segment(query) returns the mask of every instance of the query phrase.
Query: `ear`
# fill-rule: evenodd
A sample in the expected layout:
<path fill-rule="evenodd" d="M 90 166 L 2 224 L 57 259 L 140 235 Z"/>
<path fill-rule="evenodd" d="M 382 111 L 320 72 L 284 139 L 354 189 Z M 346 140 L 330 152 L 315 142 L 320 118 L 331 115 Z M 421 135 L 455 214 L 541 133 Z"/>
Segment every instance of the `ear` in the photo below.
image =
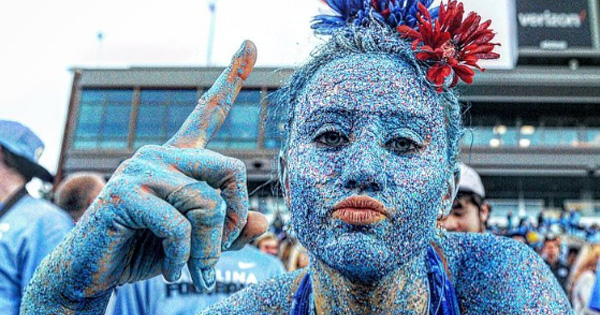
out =
<path fill-rule="evenodd" d="M 481 211 L 479 211 L 480 221 L 484 226 L 486 225 L 489 218 L 490 210 L 490 204 L 484 201 L 483 205 L 481 207 Z"/>
<path fill-rule="evenodd" d="M 441 219 L 448 216 L 452 207 L 452 205 L 458 191 L 458 186 L 460 178 L 460 169 L 457 165 L 452 173 L 448 176 L 447 181 L 447 191 L 443 198 L 439 216 L 438 219 Z"/>
<path fill-rule="evenodd" d="M 0 169 L 5 168 L 3 167 L 7 167 L 5 163 L 6 163 L 4 159 L 3 149 L 1 145 L 0 147 Z"/>

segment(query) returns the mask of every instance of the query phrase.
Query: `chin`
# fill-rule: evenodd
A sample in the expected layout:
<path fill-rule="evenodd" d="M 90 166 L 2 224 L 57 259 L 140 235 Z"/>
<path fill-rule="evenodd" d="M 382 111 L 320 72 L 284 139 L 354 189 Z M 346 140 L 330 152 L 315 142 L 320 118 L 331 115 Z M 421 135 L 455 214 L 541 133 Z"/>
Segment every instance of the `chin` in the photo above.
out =
<path fill-rule="evenodd" d="M 383 242 L 372 235 L 365 234 L 360 232 L 351 232 L 340 235 L 329 240 L 322 252 L 322 257 L 317 257 L 329 266 L 338 271 L 348 278 L 353 281 L 365 283 L 377 282 L 399 266 L 392 259 L 392 253 Z"/>

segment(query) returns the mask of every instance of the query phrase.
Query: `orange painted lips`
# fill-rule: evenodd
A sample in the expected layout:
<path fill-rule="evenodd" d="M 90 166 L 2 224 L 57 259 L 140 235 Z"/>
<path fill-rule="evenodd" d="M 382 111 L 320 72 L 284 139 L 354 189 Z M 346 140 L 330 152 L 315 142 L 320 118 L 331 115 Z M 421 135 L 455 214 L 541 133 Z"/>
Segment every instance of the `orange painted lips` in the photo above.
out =
<path fill-rule="evenodd" d="M 387 215 L 387 212 L 384 206 L 377 200 L 367 196 L 352 196 L 340 202 L 334 206 L 332 216 L 352 225 L 366 225 L 378 222 L 385 219 Z"/>

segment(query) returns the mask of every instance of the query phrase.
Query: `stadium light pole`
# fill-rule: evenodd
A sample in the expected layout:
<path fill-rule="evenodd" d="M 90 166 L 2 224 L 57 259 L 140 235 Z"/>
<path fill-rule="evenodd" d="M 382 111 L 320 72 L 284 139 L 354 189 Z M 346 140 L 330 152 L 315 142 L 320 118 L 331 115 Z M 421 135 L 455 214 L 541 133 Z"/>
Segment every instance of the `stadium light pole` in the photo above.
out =
<path fill-rule="evenodd" d="M 207 48 L 207 58 L 206 62 L 207 66 L 211 66 L 212 64 L 212 55 L 214 39 L 215 28 L 216 12 L 216 6 L 217 0 L 209 0 L 209 9 L 211 16 L 209 30 Z"/>

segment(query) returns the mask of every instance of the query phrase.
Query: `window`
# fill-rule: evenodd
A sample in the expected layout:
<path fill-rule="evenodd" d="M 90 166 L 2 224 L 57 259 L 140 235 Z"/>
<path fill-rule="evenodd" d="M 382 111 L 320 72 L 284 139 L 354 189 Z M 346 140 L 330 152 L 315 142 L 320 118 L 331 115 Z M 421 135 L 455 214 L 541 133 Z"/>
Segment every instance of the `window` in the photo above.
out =
<path fill-rule="evenodd" d="M 518 128 L 513 126 L 505 128 L 505 132 L 501 134 L 497 134 L 500 140 L 501 146 L 505 147 L 516 146 L 518 145 Z"/>
<path fill-rule="evenodd" d="M 285 131 L 285 124 L 278 121 L 279 118 L 284 116 L 286 114 L 282 112 L 276 112 L 277 109 L 276 104 L 269 103 L 266 104 L 267 108 L 266 115 L 267 121 L 264 122 L 264 147 L 267 149 L 280 149 L 283 140 L 283 136 Z M 270 96 L 275 91 L 268 91 Z M 269 99 L 267 97 L 267 102 Z"/>
<path fill-rule="evenodd" d="M 96 149 L 100 148 L 109 149 L 126 149 L 128 142 L 129 126 L 132 106 L 133 94 L 133 90 L 112 90 L 86 89 L 82 91 L 79 112 L 73 147 L 76 149 Z"/>
<path fill-rule="evenodd" d="M 589 128 L 585 130 L 586 138 L 586 145 L 589 146 L 596 147 L 600 147 L 600 128 L 596 127 L 594 128 Z"/>
<path fill-rule="evenodd" d="M 285 125 L 281 122 L 276 123 L 276 122 L 267 121 L 265 124 L 265 140 L 264 145 L 266 149 L 280 149 L 283 139 L 282 135 L 285 130 Z"/>
<path fill-rule="evenodd" d="M 472 129 L 466 131 L 463 137 L 465 146 L 487 147 L 494 143 L 493 139 L 495 139 L 495 135 L 492 127 L 476 127 Z"/>
<path fill-rule="evenodd" d="M 517 124 L 517 126 L 507 126 L 502 124 L 498 124 L 494 126 L 478 126 L 465 132 L 462 142 L 462 147 L 470 147 L 471 145 L 475 147 L 518 147 L 522 148 L 537 147 L 581 147 L 600 146 L 600 128 L 572 126 L 550 126 L 522 124 Z"/>
<path fill-rule="evenodd" d="M 215 136 L 212 141 L 208 144 L 208 148 L 215 149 L 253 149 L 257 148 L 257 144 L 261 106 L 261 90 L 242 90 L 239 94 L 226 119 L 220 129 Z"/>
<path fill-rule="evenodd" d="M 147 144 L 161 144 L 167 141 L 179 128 L 196 106 L 198 98 L 198 94 L 196 90 L 142 90 L 140 93 L 140 100 L 136 123 L 134 147 L 137 148 Z"/>
<path fill-rule="evenodd" d="M 463 146 L 471 147 L 471 142 L 474 147 L 492 147 L 494 148 L 501 147 L 513 146 L 517 145 L 518 132 L 516 127 L 509 127 L 499 124 L 495 126 L 480 126 L 473 128 L 471 132 L 468 129 L 463 139 Z"/>
<path fill-rule="evenodd" d="M 519 129 L 519 146 L 525 148 L 530 147 L 544 146 L 543 132 L 543 128 L 537 126 L 532 124 L 522 125 Z"/>

